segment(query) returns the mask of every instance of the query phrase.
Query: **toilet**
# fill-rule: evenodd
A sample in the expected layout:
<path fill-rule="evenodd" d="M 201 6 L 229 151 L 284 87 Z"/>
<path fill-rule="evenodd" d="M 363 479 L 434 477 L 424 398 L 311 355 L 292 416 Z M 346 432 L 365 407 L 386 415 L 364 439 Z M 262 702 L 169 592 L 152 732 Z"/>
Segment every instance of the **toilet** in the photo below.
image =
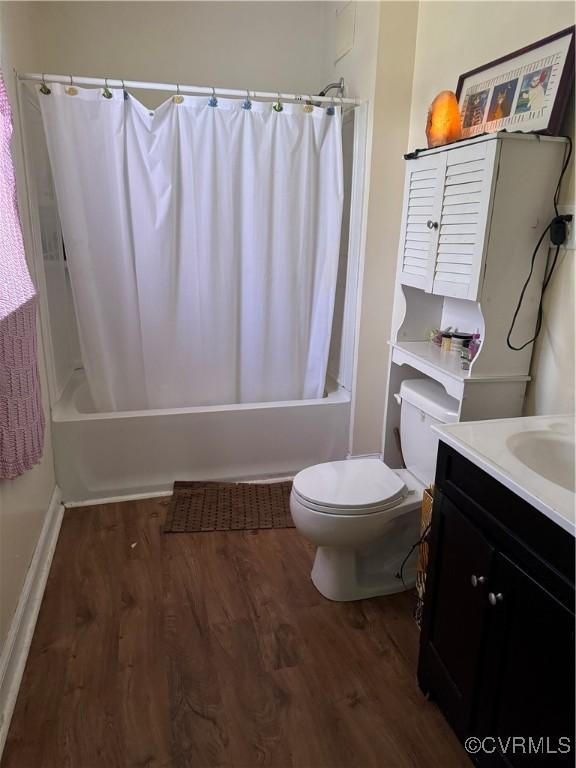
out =
<path fill-rule="evenodd" d="M 417 548 L 412 549 L 420 537 L 420 513 L 423 491 L 434 479 L 438 438 L 430 426 L 458 421 L 459 403 L 438 383 L 428 379 L 412 379 L 403 382 L 397 397 L 401 404 L 400 430 L 402 451 L 406 469 L 391 469 L 379 459 L 369 458 L 329 462 L 308 467 L 295 475 L 290 500 L 291 513 L 297 530 L 317 547 L 311 578 L 315 586 L 324 597 L 336 601 L 349 601 L 395 593 L 411 587 L 415 584 Z"/>

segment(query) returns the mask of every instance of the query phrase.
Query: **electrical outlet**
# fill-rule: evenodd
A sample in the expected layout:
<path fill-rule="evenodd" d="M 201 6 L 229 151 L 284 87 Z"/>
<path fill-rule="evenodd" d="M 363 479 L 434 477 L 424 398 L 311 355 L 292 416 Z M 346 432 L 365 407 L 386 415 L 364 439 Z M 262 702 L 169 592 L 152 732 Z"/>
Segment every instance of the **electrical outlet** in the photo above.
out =
<path fill-rule="evenodd" d="M 560 215 L 572 215 L 572 221 L 567 223 L 567 238 L 563 246 L 565 249 L 576 250 L 576 224 L 575 220 L 576 214 L 576 205 L 558 205 L 558 211 Z"/>

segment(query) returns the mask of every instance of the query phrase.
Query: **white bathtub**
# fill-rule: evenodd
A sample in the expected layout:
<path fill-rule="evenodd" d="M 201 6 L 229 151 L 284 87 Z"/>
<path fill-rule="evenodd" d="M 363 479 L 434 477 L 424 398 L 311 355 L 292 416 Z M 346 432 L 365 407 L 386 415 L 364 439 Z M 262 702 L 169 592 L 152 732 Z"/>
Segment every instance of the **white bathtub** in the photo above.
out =
<path fill-rule="evenodd" d="M 296 401 L 110 413 L 95 413 L 83 371 L 76 371 L 52 412 L 57 481 L 65 501 L 72 502 L 168 491 L 175 480 L 244 480 L 288 476 L 313 463 L 346 458 L 350 409 L 350 396 L 346 390 L 330 387 L 328 396 L 320 400 Z"/>

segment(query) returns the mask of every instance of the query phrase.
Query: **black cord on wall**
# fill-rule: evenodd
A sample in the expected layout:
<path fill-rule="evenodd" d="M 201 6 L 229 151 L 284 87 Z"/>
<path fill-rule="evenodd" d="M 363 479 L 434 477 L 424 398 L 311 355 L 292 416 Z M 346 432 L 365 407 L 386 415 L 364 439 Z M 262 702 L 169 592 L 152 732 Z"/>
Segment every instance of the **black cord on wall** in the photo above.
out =
<path fill-rule="evenodd" d="M 545 229 L 540 237 L 532 255 L 529 273 L 521 291 L 518 303 L 514 312 L 510 328 L 508 332 L 506 341 L 509 348 L 515 351 L 522 350 L 535 341 L 539 335 L 542 327 L 543 313 L 543 298 L 557 263 L 560 247 L 565 241 L 567 236 L 566 223 L 572 221 L 572 215 L 559 215 L 558 204 L 562 181 L 570 162 L 573 146 L 571 138 L 567 136 L 568 146 L 564 161 L 555 192 L 553 201 L 555 216 Z M 550 252 L 548 251 L 541 294 L 539 302 L 536 327 L 534 336 L 520 346 L 515 346 L 511 341 L 511 336 L 523 302 L 524 296 L 533 274 L 537 255 L 542 243 L 549 231 L 551 243 L 556 246 L 553 259 L 550 265 Z"/>

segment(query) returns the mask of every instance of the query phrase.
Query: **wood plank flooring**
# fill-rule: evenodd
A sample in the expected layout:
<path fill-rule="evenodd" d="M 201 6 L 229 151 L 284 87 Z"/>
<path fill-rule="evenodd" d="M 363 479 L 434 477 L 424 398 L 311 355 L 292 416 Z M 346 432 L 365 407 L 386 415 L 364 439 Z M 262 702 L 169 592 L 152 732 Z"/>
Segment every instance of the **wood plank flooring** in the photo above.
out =
<path fill-rule="evenodd" d="M 5 768 L 256 768 L 467 768 L 471 764 L 434 704 L 426 701 L 415 683 L 418 633 L 412 619 L 413 595 L 405 594 L 347 604 L 330 603 L 319 595 L 309 580 L 313 549 L 293 530 L 162 535 L 161 526 L 166 510 L 166 500 L 149 500 L 68 510 L 65 517 L 1 765 Z"/>

